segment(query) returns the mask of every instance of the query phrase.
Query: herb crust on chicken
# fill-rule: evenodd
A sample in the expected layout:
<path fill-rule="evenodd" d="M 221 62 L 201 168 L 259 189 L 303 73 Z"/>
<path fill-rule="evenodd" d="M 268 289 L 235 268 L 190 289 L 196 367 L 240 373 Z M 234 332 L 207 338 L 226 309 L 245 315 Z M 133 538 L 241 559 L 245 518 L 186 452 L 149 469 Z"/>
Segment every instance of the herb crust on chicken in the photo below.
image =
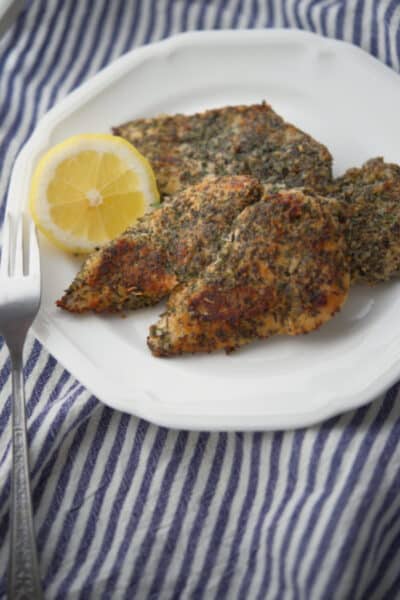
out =
<path fill-rule="evenodd" d="M 352 280 L 367 283 L 373 285 L 392 278 L 400 273 L 400 166 L 392 163 L 386 163 L 381 157 L 368 160 L 361 168 L 352 168 L 347 171 L 332 184 L 331 192 L 342 204 L 346 218 L 345 232 L 348 245 Z"/>
<path fill-rule="evenodd" d="M 126 309 L 133 309 L 155 304 L 168 294 L 178 283 L 198 274 L 212 261 L 230 231 L 232 223 L 244 208 L 260 199 L 263 187 L 254 179 L 246 176 L 226 176 L 222 177 L 208 177 L 198 184 L 189 187 L 173 198 L 163 203 L 159 208 L 141 218 L 134 226 L 99 250 L 89 255 L 82 268 L 57 305 L 67 311 L 80 313 L 88 311 L 101 312 L 116 312 Z"/>
<path fill-rule="evenodd" d="M 341 308 L 348 294 L 350 278 L 338 203 L 301 190 L 283 190 L 276 193 L 266 194 L 262 200 L 244 209 L 234 223 L 230 239 L 224 244 L 215 260 L 197 277 L 177 287 L 170 295 L 166 311 L 157 323 L 150 328 L 148 344 L 153 354 L 160 357 L 222 349 L 228 352 L 257 338 L 265 338 L 278 334 L 296 335 L 313 331 L 327 321 Z"/>
<path fill-rule="evenodd" d="M 208 175 L 234 175 L 243 174 L 255 177 L 263 183 L 282 183 L 289 187 L 310 187 L 323 193 L 331 180 L 332 158 L 327 148 L 296 127 L 286 122 L 266 102 L 261 104 L 232 106 L 214 109 L 191 115 L 176 114 L 137 119 L 113 128 L 113 132 L 131 142 L 151 162 L 162 198 L 178 192 Z"/>

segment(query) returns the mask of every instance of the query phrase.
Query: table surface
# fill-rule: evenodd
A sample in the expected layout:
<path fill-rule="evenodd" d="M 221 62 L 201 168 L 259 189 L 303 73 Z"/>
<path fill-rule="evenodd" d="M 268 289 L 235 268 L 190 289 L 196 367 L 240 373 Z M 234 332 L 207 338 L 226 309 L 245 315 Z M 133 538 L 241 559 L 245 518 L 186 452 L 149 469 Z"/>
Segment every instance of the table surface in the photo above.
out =
<path fill-rule="evenodd" d="M 34 511 L 41 571 L 47 598 L 266 599 L 392 599 L 400 596 L 400 405 L 397 385 L 369 405 L 307 429 L 261 433 L 200 433 L 164 429 L 103 406 L 34 339 L 27 340 L 25 368 Z M 0 40 L 0 223 L 4 215 L 7 188 L 14 159 L 43 114 L 70 91 L 130 49 L 187 30 L 234 28 L 295 27 L 354 42 L 400 72 L 400 6 L 398 0 L 218 0 L 119 0 L 113 1 L 36 0 L 28 2 Z M 5 597 L 10 491 L 10 366 L 7 349 L 0 337 L 0 598 Z"/>

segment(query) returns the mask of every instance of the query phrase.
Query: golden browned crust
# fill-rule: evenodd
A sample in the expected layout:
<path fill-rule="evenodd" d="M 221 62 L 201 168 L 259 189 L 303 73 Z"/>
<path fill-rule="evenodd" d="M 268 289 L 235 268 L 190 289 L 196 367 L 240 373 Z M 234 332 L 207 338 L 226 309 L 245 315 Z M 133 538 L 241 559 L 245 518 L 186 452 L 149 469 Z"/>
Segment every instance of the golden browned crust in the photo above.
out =
<path fill-rule="evenodd" d="M 314 330 L 332 317 L 340 308 L 347 297 L 350 279 L 346 256 L 346 245 L 339 220 L 337 203 L 299 190 L 284 190 L 266 195 L 263 200 L 246 208 L 235 221 L 230 240 L 225 243 L 217 257 L 199 277 L 177 287 L 170 296 L 166 311 L 150 330 L 148 345 L 155 356 L 170 356 L 184 353 L 205 352 L 222 349 L 228 352 L 257 338 L 266 338 L 275 334 L 296 335 Z"/>
<path fill-rule="evenodd" d="M 131 142 L 148 158 L 154 170 L 162 197 L 176 193 L 208 175 L 231 175 L 244 174 L 254 176 L 262 182 L 280 182 L 289 186 L 308 186 L 323 193 L 331 180 L 332 158 L 327 148 L 299 129 L 287 123 L 266 103 L 247 106 L 233 106 L 210 110 L 188 116 L 181 114 L 134 120 L 114 128 L 113 132 Z"/>
<path fill-rule="evenodd" d="M 208 177 L 197 185 L 188 188 L 153 212 L 145 216 L 118 238 L 89 256 L 79 273 L 57 305 L 71 312 L 115 312 L 127 309 L 133 309 L 154 304 L 167 295 L 178 283 L 192 276 L 197 276 L 213 259 L 230 230 L 233 221 L 245 207 L 259 200 L 263 189 L 257 181 L 247 176 Z"/>

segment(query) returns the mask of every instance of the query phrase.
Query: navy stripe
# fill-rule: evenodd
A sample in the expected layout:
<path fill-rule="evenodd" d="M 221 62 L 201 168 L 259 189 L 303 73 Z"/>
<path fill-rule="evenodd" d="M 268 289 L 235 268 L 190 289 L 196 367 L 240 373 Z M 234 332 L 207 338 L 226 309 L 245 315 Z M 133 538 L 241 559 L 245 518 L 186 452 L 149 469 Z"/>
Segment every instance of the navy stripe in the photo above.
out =
<path fill-rule="evenodd" d="M 336 417 L 322 424 L 319 430 L 312 448 L 310 460 L 308 468 L 307 477 L 305 488 L 303 493 L 296 504 L 290 517 L 288 517 L 288 522 L 283 539 L 279 555 L 279 586 L 277 598 L 282 597 L 286 588 L 285 571 L 285 562 L 296 525 L 300 521 L 300 517 L 308 499 L 315 490 L 317 475 L 320 465 L 320 460 L 324 449 L 329 439 L 330 434 L 337 424 L 340 419 Z"/>
<path fill-rule="evenodd" d="M 56 100 L 56 97 L 60 87 L 64 82 L 65 79 L 76 63 L 77 57 L 79 56 L 85 37 L 85 32 L 88 28 L 89 20 L 92 14 L 92 7 L 90 3 L 86 3 L 86 9 L 80 20 L 75 38 L 75 42 L 70 52 L 69 59 L 60 75 L 53 84 L 49 100 L 49 107 L 53 106 Z"/>
<path fill-rule="evenodd" d="M 217 520 L 211 538 L 209 542 L 200 576 L 196 587 L 193 592 L 193 596 L 198 598 L 203 597 L 208 583 L 212 575 L 215 564 L 218 559 L 218 555 L 231 512 L 232 500 L 235 496 L 240 478 L 240 474 L 243 460 L 243 443 L 240 437 L 236 435 L 235 442 L 234 455 L 227 485 L 218 513 Z"/>
<path fill-rule="evenodd" d="M 260 540 L 263 521 L 270 509 L 274 496 L 277 481 L 279 473 L 279 466 L 283 437 L 283 432 L 277 432 L 273 435 L 272 442 L 269 469 L 269 477 L 262 506 L 257 520 L 255 524 L 247 563 L 247 567 L 243 575 L 238 596 L 238 599 L 245 600 L 248 598 L 248 591 L 255 572 L 257 557 L 260 546 Z"/>
<path fill-rule="evenodd" d="M 345 9 L 346 5 L 344 3 L 340 3 L 336 18 L 335 29 L 335 37 L 339 39 L 343 39 L 344 35 L 344 25 Z"/>
<path fill-rule="evenodd" d="M 252 28 L 257 27 L 259 15 L 259 11 L 258 0 L 253 0 L 252 5 L 252 9 L 249 14 L 248 28 Z"/>
<path fill-rule="evenodd" d="M 34 103 L 30 121 L 26 128 L 27 135 L 29 135 L 33 130 L 38 119 L 39 103 L 45 87 L 47 86 L 53 74 L 54 69 L 62 57 L 65 50 L 66 41 L 68 36 L 75 25 L 73 19 L 77 12 L 75 7 L 71 4 L 70 9 L 66 16 L 66 22 L 65 26 L 55 48 L 52 51 L 52 58 L 44 74 L 36 87 L 34 97 Z M 46 108 L 50 108 L 52 102 L 50 102 Z"/>
<path fill-rule="evenodd" d="M 365 0 L 357 0 L 354 10 L 355 10 L 355 15 L 353 29 L 353 42 L 358 45 L 361 45 L 362 37 L 362 27 L 363 11 Z"/>
<path fill-rule="evenodd" d="M 227 443 L 227 434 L 221 433 L 218 438 L 218 441 L 207 480 L 200 501 L 196 516 L 187 539 L 186 547 L 182 557 L 181 566 L 174 588 L 172 598 L 177 599 L 182 597 L 192 566 L 200 535 L 206 518 L 208 514 L 211 502 L 221 474 L 221 470 Z"/>
<path fill-rule="evenodd" d="M 189 24 L 188 19 L 191 2 L 190 0 L 184 0 L 184 8 L 182 14 L 181 26 L 180 31 L 185 31 L 189 29 Z"/>
<path fill-rule="evenodd" d="M 376 463 L 373 474 L 366 491 L 359 504 L 358 510 L 354 513 L 352 523 L 344 539 L 337 558 L 326 587 L 326 593 L 335 586 L 338 587 L 343 576 L 346 566 L 351 558 L 353 549 L 362 528 L 363 523 L 374 498 L 379 494 L 379 489 L 386 472 L 389 462 L 397 448 L 400 437 L 400 418 L 395 423 L 380 455 Z"/>
<path fill-rule="evenodd" d="M 400 509 L 384 528 L 375 545 L 375 540 L 378 535 L 380 523 L 384 521 L 384 518 L 398 498 L 400 487 L 400 469 L 398 469 L 386 494 L 384 500 L 375 516 L 370 528 L 369 535 L 365 543 L 362 551 L 358 560 L 357 565 L 354 569 L 354 574 L 352 591 L 354 595 L 364 572 L 367 568 L 369 561 L 376 563 L 378 550 L 382 548 L 386 531 L 392 531 L 393 526 L 400 520 Z M 375 553 L 373 551 L 375 546 Z"/>
<path fill-rule="evenodd" d="M 268 0 L 267 3 L 267 16 L 266 27 L 272 27 L 275 19 L 275 11 L 274 4 L 273 0 Z"/>
<path fill-rule="evenodd" d="M 231 25 L 232 28 L 237 28 L 238 26 L 239 20 L 243 7 L 243 0 L 238 0 L 238 2 L 235 11 L 234 9 Z"/>
<path fill-rule="evenodd" d="M 392 67 L 393 67 L 393 62 L 391 46 L 390 41 L 390 23 L 393 16 L 395 10 L 399 8 L 399 4 L 398 0 L 397 1 L 389 3 L 384 15 L 384 37 L 386 54 L 386 58 L 385 63 Z"/>
<path fill-rule="evenodd" d="M 382 559 L 374 570 L 374 575 L 364 593 L 364 598 L 373 598 L 376 591 L 385 579 L 385 575 L 394 562 L 398 564 L 398 559 L 400 552 L 400 531 L 398 531 L 384 555 Z"/>
<path fill-rule="evenodd" d="M 35 340 L 28 358 L 24 366 L 24 379 L 26 383 L 41 355 L 41 346 L 37 340 Z M 11 395 L 7 399 L 2 411 L 0 414 L 0 437 L 4 431 L 8 428 L 11 415 Z M 11 375 L 11 360 L 8 358 L 0 372 L 0 390 L 7 384 L 9 376 Z M 0 505 L 1 507 L 1 500 Z"/>
<path fill-rule="evenodd" d="M 150 17 L 145 36 L 144 41 L 145 44 L 148 44 L 152 39 L 153 34 L 155 25 L 155 19 L 157 7 L 157 0 L 151 0 L 151 7 L 149 13 Z"/>
<path fill-rule="evenodd" d="M 123 53 L 127 52 L 134 44 L 136 37 L 138 26 L 140 22 L 141 17 L 141 13 L 142 3 L 140 2 L 134 2 L 134 11 L 132 17 L 130 29 L 127 39 L 123 48 Z"/>
<path fill-rule="evenodd" d="M 97 461 L 106 437 L 113 414 L 109 408 L 104 407 L 99 421 L 95 435 L 86 456 L 70 507 L 65 516 L 61 530 L 56 543 L 55 548 L 44 579 L 45 586 L 48 587 L 52 583 L 60 568 L 63 564 L 64 558 L 68 550 L 68 545 L 74 532 L 77 519 L 79 515 L 79 509 L 85 500 L 85 496 L 86 492 L 89 487 Z M 51 533 L 51 527 L 47 525 L 46 534 L 43 534 L 41 541 L 43 548 Z M 62 491 L 61 482 L 57 487 L 57 497 Z"/>
<path fill-rule="evenodd" d="M 259 591 L 257 596 L 258 600 L 263 600 L 270 586 L 271 580 L 271 570 L 273 558 L 272 548 L 277 527 L 286 506 L 292 496 L 298 482 L 298 472 L 302 446 L 304 438 L 304 430 L 295 431 L 288 468 L 286 488 L 282 499 L 275 513 L 267 532 L 266 549 L 266 561 L 264 574 Z"/>
<path fill-rule="evenodd" d="M 11 395 L 9 395 L 4 405 L 0 414 L 0 436 L 4 433 L 8 424 L 11 412 Z M 0 372 L 0 389 L 3 389 L 7 383 L 11 372 L 11 361 L 8 357 Z"/>
<path fill-rule="evenodd" d="M 234 536 L 232 540 L 230 554 L 220 578 L 220 582 L 215 596 L 215 600 L 223 597 L 229 589 L 230 580 L 236 568 L 236 566 L 240 561 L 240 552 L 242 540 L 245 533 L 249 518 L 254 502 L 259 483 L 260 455 L 261 451 L 262 435 L 259 433 L 254 433 L 253 442 L 251 453 L 251 459 L 247 489 L 238 520 Z"/>
<path fill-rule="evenodd" d="M 228 0 L 222 0 L 222 1 L 218 3 L 218 6 L 215 19 L 214 28 L 219 29 L 223 28 L 222 27 L 222 19 L 226 9 L 228 2 Z"/>
<path fill-rule="evenodd" d="M 89 424 L 89 419 L 85 418 L 77 428 L 68 452 L 68 457 L 59 476 L 55 487 L 55 491 L 46 517 L 37 534 L 37 544 L 38 552 L 41 553 L 51 531 L 52 526 L 56 519 L 63 501 L 64 492 L 67 488 L 76 457 L 78 456 L 79 450 Z M 44 484 L 43 480 L 48 479 L 48 470 L 43 470 L 41 478 L 42 484 L 36 487 L 33 497 L 36 502 L 39 500 L 39 495 L 43 495 Z M 93 407 L 93 409 L 98 406 L 97 403 Z"/>
<path fill-rule="evenodd" d="M 381 550 L 385 543 L 386 539 L 389 535 L 389 534 L 393 532 L 393 528 L 400 522 L 400 510 L 397 510 L 392 516 L 389 521 L 385 523 L 381 531 L 380 531 L 378 539 L 373 550 L 373 558 L 375 562 L 379 558 L 379 554 Z"/>
<path fill-rule="evenodd" d="M 344 430 L 332 455 L 328 472 L 328 476 L 323 490 L 314 504 L 306 526 L 303 525 L 303 533 L 299 543 L 294 563 L 294 567 L 291 574 L 294 590 L 294 597 L 298 600 L 300 597 L 300 592 L 298 584 L 298 575 L 303 561 L 307 553 L 309 543 L 323 506 L 333 491 L 336 482 L 339 475 L 345 452 L 353 439 L 355 433 L 362 423 L 370 408 L 369 406 L 365 406 L 355 412 L 353 417 L 348 425 Z"/>
<path fill-rule="evenodd" d="M 318 0 L 313 0 L 309 2 L 306 12 L 306 24 L 308 29 L 312 31 L 316 31 L 317 27 L 316 27 L 313 13 L 313 9 L 318 5 Z"/>
<path fill-rule="evenodd" d="M 100 69 L 104 68 L 112 59 L 112 54 L 115 44 L 115 39 L 117 38 L 120 27 L 123 19 L 125 15 L 123 10 L 117 9 L 115 17 L 113 26 L 110 37 L 109 42 L 106 48 L 100 65 Z"/>
<path fill-rule="evenodd" d="M 400 572 L 399 574 L 395 579 L 389 589 L 383 593 L 381 597 L 382 599 L 383 600 L 392 600 L 399 597 L 400 593 Z"/>
<path fill-rule="evenodd" d="M 294 0 L 293 5 L 293 14 L 297 28 L 302 28 L 302 20 L 300 14 L 299 6 L 301 2 L 301 0 Z"/>
<path fill-rule="evenodd" d="M 126 438 L 130 416 L 123 413 L 120 417 L 118 427 L 111 450 L 109 455 L 99 484 L 94 497 L 90 512 L 88 515 L 86 524 L 74 562 L 62 581 L 58 590 L 57 596 L 61 598 L 65 598 L 68 592 L 70 586 L 76 578 L 80 570 L 84 565 L 96 534 L 96 530 L 98 523 L 100 512 L 104 502 L 106 494 L 109 489 L 113 479 L 115 468 Z"/>
<path fill-rule="evenodd" d="M 90 69 L 99 47 L 100 43 L 103 39 L 103 31 L 104 23 L 107 19 L 107 15 L 112 7 L 112 2 L 103 2 L 102 9 L 98 15 L 95 23 L 93 40 L 87 53 L 87 55 L 80 68 L 73 80 L 70 86 L 71 90 L 76 88 L 86 77 Z M 99 8 L 99 2 L 96 2 L 92 7 Z"/>
<path fill-rule="evenodd" d="M 23 44 L 17 57 L 14 56 L 15 63 L 14 67 L 10 72 L 8 80 L 6 80 L 6 93 L 2 103 L 3 108 L 0 111 L 0 123 L 3 123 L 10 109 L 13 96 L 14 96 L 14 86 L 16 78 L 22 71 L 23 64 L 27 54 L 32 48 L 36 34 L 36 31 L 41 21 L 42 21 L 44 9 L 47 1 L 43 0 L 39 4 L 35 4 L 36 11 L 32 13 L 34 16 L 34 20 L 29 29 L 29 35 L 27 35 L 25 44 Z M 12 38 L 12 47 L 9 49 L 12 50 L 16 44 L 17 39 L 21 36 L 23 22 L 19 21 Z M 4 152 L 2 152 L 2 145 L 0 145 L 0 161 L 2 164 L 4 157 Z M 9 55 L 7 51 L 3 59 L 6 60 Z M 2 133 L 6 138 L 6 130 Z"/>
<path fill-rule="evenodd" d="M 315 584 L 317 576 L 321 569 L 321 565 L 330 547 L 330 541 L 339 522 L 341 516 L 353 492 L 357 481 L 365 465 L 374 444 L 377 438 L 377 434 L 387 419 L 393 409 L 397 387 L 387 395 L 377 416 L 368 430 L 365 436 L 352 466 L 350 474 L 347 479 L 344 487 L 332 511 L 323 535 L 315 554 L 306 582 L 306 589 L 310 595 Z"/>
<path fill-rule="evenodd" d="M 282 16 L 283 22 L 283 26 L 287 28 L 288 27 L 290 26 L 289 18 L 288 15 L 287 0 L 282 0 L 281 5 Z"/>
<path fill-rule="evenodd" d="M 18 101 L 14 96 L 14 103 L 17 103 L 17 111 L 11 123 L 7 128 L 7 141 L 0 145 L 0 161 L 6 150 L 15 137 L 20 125 L 27 102 L 27 97 L 29 88 L 35 76 L 43 64 L 43 55 L 50 44 L 54 35 L 54 31 L 58 18 L 62 18 L 55 6 L 48 26 L 46 29 L 46 33 L 36 53 L 36 56 L 31 68 L 27 72 L 24 79 L 24 92 L 18 95 Z M 13 98 L 8 98 L 5 107 L 6 113 L 12 108 L 10 104 Z M 28 47 L 22 57 L 25 60 L 26 54 L 30 48 Z M 4 118 L 0 112 L 0 121 Z"/>
<path fill-rule="evenodd" d="M 138 525 L 142 515 L 157 465 L 166 441 L 169 431 L 163 428 L 159 428 L 157 432 L 156 438 L 150 453 L 146 468 L 137 498 L 132 509 L 126 529 L 125 534 L 119 545 L 119 549 L 111 571 L 111 575 L 107 579 L 102 598 L 107 600 L 114 589 L 119 576 L 121 567 L 128 551 L 130 544 Z"/>
<path fill-rule="evenodd" d="M 44 480 L 41 479 L 38 484 L 34 485 L 33 504 L 34 512 L 39 503 L 41 496 L 44 491 Z M 10 477 L 2 489 L 0 501 L 0 506 L 5 506 L 7 498 L 9 502 L 10 494 Z M 8 526 L 8 513 L 6 513 L 0 523 L 0 539 L 4 539 Z M 58 453 L 58 448 L 44 470 L 47 476 L 49 476 L 57 455 Z M 31 470 L 31 480 L 33 480 L 39 468 L 41 455 Z M 76 394 L 71 396 L 69 400 L 69 404 L 72 405 L 78 395 L 79 395 L 83 392 L 83 388 L 81 387 Z M 43 451 L 44 445 L 42 448 L 43 461 L 48 458 L 49 448 L 46 453 Z M 66 407 L 66 412 L 68 411 Z M 51 442 L 53 442 L 53 438 Z"/>
<path fill-rule="evenodd" d="M 208 7 L 210 4 L 210 0 L 203 0 L 203 1 L 200 6 L 200 10 L 198 16 L 196 25 L 196 29 L 201 30 L 205 28 L 205 24 L 204 20 Z"/>
<path fill-rule="evenodd" d="M 140 419 L 137 428 L 133 444 L 125 470 L 117 491 L 114 497 L 113 504 L 108 522 L 99 551 L 92 563 L 91 568 L 87 577 L 87 583 L 83 586 L 80 598 L 83 600 L 89 597 L 92 591 L 92 587 L 102 566 L 108 555 L 114 538 L 119 519 L 122 513 L 124 504 L 134 477 L 139 461 L 142 448 L 144 444 L 149 427 L 149 423 Z"/>
<path fill-rule="evenodd" d="M 203 459 L 209 437 L 209 433 L 201 433 L 199 437 L 189 465 L 183 487 L 178 501 L 177 506 L 160 558 L 149 594 L 149 599 L 156 597 L 160 594 L 167 571 L 169 565 L 173 557 L 179 537 L 181 532 L 192 494 Z"/>
<path fill-rule="evenodd" d="M 380 0 L 373 0 L 372 12 L 370 38 L 371 39 L 370 46 L 370 51 L 374 56 L 378 57 L 379 53 L 378 52 L 378 8 Z"/>
<path fill-rule="evenodd" d="M 181 463 L 186 447 L 188 439 L 188 432 L 179 432 L 176 442 L 164 475 L 159 494 L 152 516 L 148 531 L 138 551 L 137 557 L 133 569 L 133 574 L 126 589 L 125 598 L 129 600 L 134 597 L 142 575 L 146 567 L 147 562 L 155 542 L 158 530 L 162 521 L 170 495 L 171 489 L 175 479 L 177 471 Z"/>
<path fill-rule="evenodd" d="M 34 441 L 35 437 L 48 413 L 50 409 L 56 400 L 60 395 L 61 391 L 71 377 L 67 371 L 63 371 L 55 386 L 51 392 L 48 401 L 43 409 L 32 422 L 29 429 L 29 439 L 30 443 Z M 76 386 L 78 382 L 74 382 L 74 386 Z"/>
<path fill-rule="evenodd" d="M 172 19 L 174 3 L 174 0 L 168 0 L 167 7 L 165 13 L 165 22 L 163 30 L 161 37 L 165 38 L 169 36 L 172 29 Z"/>
<path fill-rule="evenodd" d="M 29 424 L 29 418 L 31 417 L 35 407 L 39 404 L 41 397 L 43 391 L 54 371 L 57 363 L 53 357 L 49 356 L 47 363 L 39 376 L 34 387 L 31 397 L 26 404 L 26 408 L 28 436 L 29 445 L 32 443 L 33 437 L 32 425 Z M 11 438 L 10 438 L 0 461 L 0 467 L 7 457 L 11 447 Z"/>

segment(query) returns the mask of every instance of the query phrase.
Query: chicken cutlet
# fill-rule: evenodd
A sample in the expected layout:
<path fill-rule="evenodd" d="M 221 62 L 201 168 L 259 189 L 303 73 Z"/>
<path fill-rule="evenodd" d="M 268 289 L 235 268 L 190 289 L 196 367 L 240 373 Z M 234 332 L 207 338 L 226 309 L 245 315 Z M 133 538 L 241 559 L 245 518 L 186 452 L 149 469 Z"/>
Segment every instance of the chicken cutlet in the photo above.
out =
<path fill-rule="evenodd" d="M 332 188 L 332 194 L 342 203 L 346 216 L 346 224 L 345 233 L 349 250 L 351 276 L 353 281 L 365 282 L 372 285 L 392 278 L 400 273 L 400 166 L 396 164 L 385 163 L 382 158 L 375 158 L 368 161 L 360 168 L 349 169 L 345 174 L 334 181 Z"/>
<path fill-rule="evenodd" d="M 155 304 L 168 294 L 180 282 L 197 275 L 212 261 L 230 230 L 234 220 L 244 208 L 260 199 L 263 190 L 258 181 L 247 176 L 210 177 L 193 186 L 189 187 L 173 198 L 164 202 L 159 208 L 146 215 L 120 236 L 89 256 L 78 274 L 61 299 L 56 302 L 58 306 L 71 312 L 81 313 L 86 311 L 103 312 L 116 312 L 126 309 L 133 309 Z"/>
<path fill-rule="evenodd" d="M 155 325 L 151 326 L 148 344 L 154 356 L 165 357 L 186 353 L 209 352 L 220 349 L 229 352 L 257 338 L 266 338 L 278 334 L 296 335 L 313 331 L 327 321 L 341 308 L 347 297 L 350 280 L 345 241 L 340 220 L 340 209 L 336 200 L 323 198 L 301 190 L 291 189 L 268 194 L 260 201 L 246 208 L 236 219 L 229 240 L 224 244 L 215 260 L 196 278 L 177 287 L 169 297 L 166 311 Z"/>
<path fill-rule="evenodd" d="M 138 119 L 113 128 L 113 133 L 131 142 L 150 162 L 155 173 L 161 197 L 172 195 L 210 175 L 229 175 L 244 174 L 254 176 L 263 183 L 283 183 L 288 187 L 308 186 L 323 193 L 331 179 L 332 158 L 327 148 L 299 129 L 286 122 L 266 103 L 247 106 L 233 106 L 210 110 L 188 116 L 181 114 Z"/>

